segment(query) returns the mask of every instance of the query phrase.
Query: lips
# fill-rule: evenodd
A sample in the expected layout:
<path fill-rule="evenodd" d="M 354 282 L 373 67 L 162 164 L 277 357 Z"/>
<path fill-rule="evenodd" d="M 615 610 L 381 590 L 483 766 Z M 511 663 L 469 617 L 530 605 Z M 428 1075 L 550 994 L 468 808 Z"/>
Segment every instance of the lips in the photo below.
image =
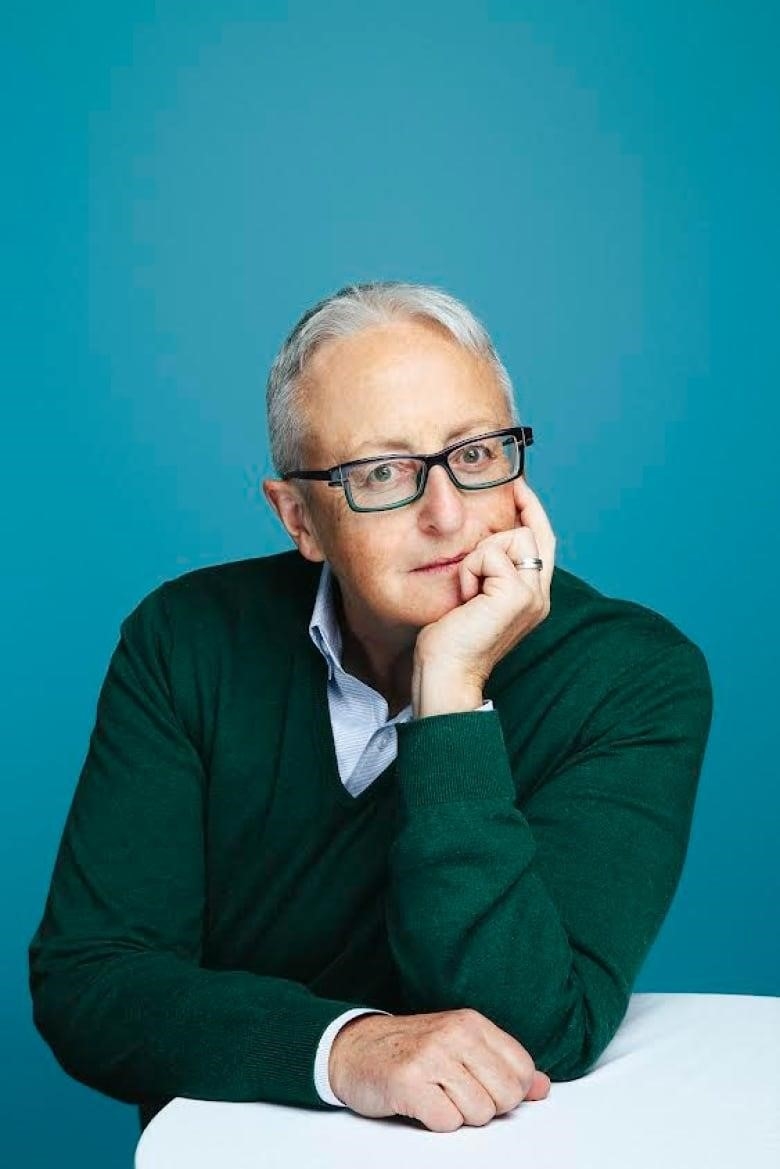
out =
<path fill-rule="evenodd" d="M 441 559 L 419 567 L 414 571 L 420 571 L 431 568 L 444 566 L 456 563 L 463 559 L 467 555 L 466 551 L 454 557 L 445 559 Z"/>

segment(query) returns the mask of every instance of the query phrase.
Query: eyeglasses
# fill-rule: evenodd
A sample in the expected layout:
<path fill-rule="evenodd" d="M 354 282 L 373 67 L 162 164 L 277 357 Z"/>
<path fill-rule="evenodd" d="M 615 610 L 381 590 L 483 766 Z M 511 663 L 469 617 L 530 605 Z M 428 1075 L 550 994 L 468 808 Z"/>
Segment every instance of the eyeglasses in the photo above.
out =
<path fill-rule="evenodd" d="M 350 508 L 358 513 L 390 510 L 410 504 L 422 496 L 431 466 L 443 465 L 452 481 L 461 490 L 481 490 L 503 484 L 520 476 L 524 470 L 525 449 L 534 443 L 531 427 L 512 427 L 465 439 L 431 455 L 393 455 L 355 460 L 324 470 L 307 471 L 301 470 L 283 473 L 282 479 L 326 480 L 329 487 L 343 487 Z"/>

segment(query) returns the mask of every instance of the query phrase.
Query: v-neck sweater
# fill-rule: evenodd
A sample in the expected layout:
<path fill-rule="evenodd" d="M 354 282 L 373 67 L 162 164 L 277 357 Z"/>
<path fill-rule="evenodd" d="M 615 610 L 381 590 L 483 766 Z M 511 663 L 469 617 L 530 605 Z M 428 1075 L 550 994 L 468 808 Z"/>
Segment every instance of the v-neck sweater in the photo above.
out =
<path fill-rule="evenodd" d="M 307 632 L 320 570 L 295 550 L 196 570 L 157 586 L 125 618 L 99 694 L 95 723 L 62 834 L 42 919 L 28 947 L 34 1023 L 68 1074 L 110 1097 L 138 1105 L 142 1127 L 174 1096 L 330 1108 L 317 1091 L 312 1070 L 319 1041 L 334 1019 L 359 1005 L 404 1014 L 472 1007 L 516 1038 L 553 1081 L 578 1078 L 592 1066 L 624 1018 L 633 983 L 668 911 L 683 867 L 713 708 L 711 678 L 702 650 L 668 619 L 644 605 L 608 596 L 559 566 L 552 573 L 550 614 L 495 666 L 483 691 L 495 709 L 443 714 L 399 723 L 396 759 L 356 797 L 340 781 L 326 694 L 327 666 Z"/>

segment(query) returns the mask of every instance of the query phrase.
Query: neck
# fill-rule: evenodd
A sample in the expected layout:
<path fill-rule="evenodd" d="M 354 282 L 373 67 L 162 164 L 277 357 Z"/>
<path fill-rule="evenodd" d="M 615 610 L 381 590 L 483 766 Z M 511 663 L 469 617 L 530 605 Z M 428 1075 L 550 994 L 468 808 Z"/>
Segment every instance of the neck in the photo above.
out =
<path fill-rule="evenodd" d="M 347 618 L 340 589 L 336 581 L 334 593 L 336 609 L 342 636 L 342 665 L 345 670 L 369 685 L 384 697 L 388 704 L 390 717 L 394 717 L 398 712 L 411 703 L 411 685 L 413 670 L 414 642 L 411 646 L 395 647 L 366 636 L 358 636 Z"/>

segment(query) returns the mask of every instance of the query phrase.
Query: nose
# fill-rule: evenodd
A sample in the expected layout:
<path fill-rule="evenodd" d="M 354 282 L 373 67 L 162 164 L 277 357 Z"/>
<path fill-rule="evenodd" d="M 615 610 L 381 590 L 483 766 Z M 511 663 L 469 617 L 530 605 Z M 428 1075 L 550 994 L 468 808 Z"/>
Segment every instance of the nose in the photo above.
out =
<path fill-rule="evenodd" d="M 463 494 L 453 482 L 443 466 L 435 466 L 430 469 L 424 492 L 419 502 L 421 519 L 426 527 L 434 527 L 440 530 L 455 530 L 462 525 L 464 506 Z"/>

